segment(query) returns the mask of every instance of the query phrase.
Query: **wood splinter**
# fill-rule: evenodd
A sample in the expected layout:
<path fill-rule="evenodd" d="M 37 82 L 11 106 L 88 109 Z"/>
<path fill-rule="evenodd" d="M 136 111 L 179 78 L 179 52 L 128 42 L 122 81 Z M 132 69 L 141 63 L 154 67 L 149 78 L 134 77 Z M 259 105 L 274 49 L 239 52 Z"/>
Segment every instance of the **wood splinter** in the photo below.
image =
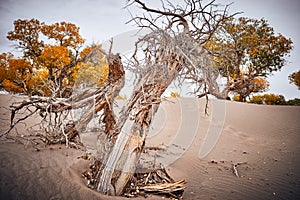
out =
<path fill-rule="evenodd" d="M 232 168 L 233 172 L 236 176 L 236 177 L 240 177 L 238 173 L 237 167 L 239 166 L 237 165 L 246 164 L 248 163 L 246 162 L 240 162 L 232 164 Z"/>

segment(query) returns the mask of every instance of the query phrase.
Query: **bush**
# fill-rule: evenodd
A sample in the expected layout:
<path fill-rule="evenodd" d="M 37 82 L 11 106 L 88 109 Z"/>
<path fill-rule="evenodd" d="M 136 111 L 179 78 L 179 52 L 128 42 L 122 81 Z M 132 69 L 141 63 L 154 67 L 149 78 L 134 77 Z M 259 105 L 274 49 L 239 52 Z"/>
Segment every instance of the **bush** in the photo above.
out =
<path fill-rule="evenodd" d="M 265 94 L 261 95 L 256 95 L 251 98 L 249 102 L 252 103 L 258 104 L 275 105 L 286 105 L 286 103 L 285 99 L 283 95 L 268 94 Z"/>
<path fill-rule="evenodd" d="M 300 106 L 300 99 L 298 98 L 293 99 L 289 100 L 285 103 L 288 105 L 296 106 Z"/>
<path fill-rule="evenodd" d="M 237 94 L 235 94 L 232 98 L 233 101 L 239 101 L 239 95 Z"/>

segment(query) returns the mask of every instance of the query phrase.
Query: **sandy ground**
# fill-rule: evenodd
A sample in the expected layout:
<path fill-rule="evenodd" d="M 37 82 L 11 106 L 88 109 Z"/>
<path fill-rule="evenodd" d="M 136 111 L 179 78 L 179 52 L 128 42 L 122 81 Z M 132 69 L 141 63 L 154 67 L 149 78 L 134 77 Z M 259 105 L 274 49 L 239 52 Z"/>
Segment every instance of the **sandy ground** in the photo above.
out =
<path fill-rule="evenodd" d="M 150 151 L 142 157 L 143 163 L 154 158 L 157 163 L 162 162 L 175 179 L 184 179 L 188 182 L 183 199 L 300 199 L 300 107 L 254 105 L 225 101 L 210 100 L 208 114 L 204 114 L 205 100 L 187 99 L 182 98 L 163 102 L 148 137 L 146 146 L 159 146 L 165 150 L 154 152 L 155 158 L 148 156 L 154 154 Z M 8 140 L 0 140 L 0 199 L 126 199 L 121 197 L 108 197 L 91 190 L 85 186 L 85 182 L 79 174 L 88 167 L 89 161 L 77 158 L 84 153 L 80 150 L 68 149 L 62 145 L 48 146 L 38 151 L 31 147 Z M 8 111 L 1 107 L 1 133 L 7 128 L 9 115 Z M 95 136 L 87 133 L 83 137 L 86 144 L 92 152 L 95 145 Z M 0 95 L 1 106 L 7 107 L 11 102 L 17 100 L 7 95 Z M 18 128 L 18 134 L 26 134 L 25 127 L 37 122 L 33 119 Z M 237 177 L 233 172 L 233 164 L 237 164 Z M 162 199 L 162 197 L 151 196 L 146 199 Z"/>

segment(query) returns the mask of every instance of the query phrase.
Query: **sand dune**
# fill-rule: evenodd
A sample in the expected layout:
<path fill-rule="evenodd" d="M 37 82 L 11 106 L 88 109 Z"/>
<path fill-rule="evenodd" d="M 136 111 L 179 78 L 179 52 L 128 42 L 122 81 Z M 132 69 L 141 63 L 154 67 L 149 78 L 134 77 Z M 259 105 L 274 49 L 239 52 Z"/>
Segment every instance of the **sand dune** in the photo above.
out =
<path fill-rule="evenodd" d="M 181 98 L 183 99 L 170 99 L 162 104 L 148 137 L 146 146 L 160 146 L 163 150 L 155 152 L 157 162 L 162 162 L 167 168 L 172 176 L 176 179 L 185 179 L 189 183 L 182 199 L 300 199 L 300 122 L 300 107 L 254 105 L 225 101 L 209 100 L 209 115 L 204 114 L 205 101 L 201 99 Z M 34 148 L 6 140 L 1 140 L 0 147 L 0 199 L 124 199 L 120 197 L 107 197 L 87 188 L 84 181 L 80 176 L 80 172 L 87 168 L 89 162 L 78 158 L 83 152 L 79 150 L 69 149 L 62 145 L 48 146 L 37 152 Z M 95 148 L 94 135 L 88 133 L 81 135 L 91 151 Z M 1 131 L 3 132 L 8 125 L 8 111 L 1 108 Z M 1 106 L 7 106 L 16 99 L 6 95 L 0 95 Z M 153 152 L 149 152 L 142 157 L 143 163 L 152 158 Z M 238 178 L 232 171 L 233 164 L 237 164 Z M 147 199 L 162 199 L 157 196 L 151 196 Z M 24 128 L 19 127 L 19 135 L 22 130 L 26 132 Z"/>
<path fill-rule="evenodd" d="M 299 107 L 289 107 L 267 106 L 252 105 L 230 102 L 226 102 L 226 118 L 220 138 L 213 150 L 204 158 L 198 159 L 187 151 L 185 158 L 188 165 L 180 161 L 171 166 L 176 170 L 191 172 L 186 174 L 189 183 L 185 195 L 186 199 L 293 199 L 299 199 L 300 195 L 300 150 L 299 146 L 300 136 L 300 111 Z M 232 164 L 239 163 L 245 163 L 238 166 L 239 179 L 232 172 Z M 191 152 L 196 151 L 204 138 L 200 138 L 195 142 Z"/>

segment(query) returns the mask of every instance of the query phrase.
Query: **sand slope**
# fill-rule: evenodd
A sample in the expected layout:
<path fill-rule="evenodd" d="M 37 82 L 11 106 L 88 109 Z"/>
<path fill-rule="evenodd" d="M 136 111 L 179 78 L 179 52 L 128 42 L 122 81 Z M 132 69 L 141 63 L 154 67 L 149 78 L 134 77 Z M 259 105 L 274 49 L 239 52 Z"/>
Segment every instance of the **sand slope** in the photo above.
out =
<path fill-rule="evenodd" d="M 187 164 L 179 160 L 171 166 L 173 168 L 182 172 L 189 172 L 185 174 L 189 183 L 185 195 L 186 199 L 300 199 L 300 148 L 299 144 L 300 140 L 300 107 L 286 107 L 272 106 L 250 105 L 231 102 L 226 102 L 226 118 L 223 130 L 218 142 L 214 148 L 208 156 L 201 159 L 196 157 L 194 153 L 201 145 L 203 138 L 199 137 L 194 143 L 191 149 L 185 154 L 184 158 Z M 238 172 L 241 177 L 236 177 L 232 172 L 232 163 L 247 162 L 238 166 Z"/>
<path fill-rule="evenodd" d="M 205 101 L 196 99 L 175 99 L 164 102 L 158 113 L 157 117 L 151 130 L 146 145 L 163 147 L 165 151 L 157 151 L 157 161 L 162 161 L 175 179 L 184 179 L 188 181 L 187 188 L 184 194 L 184 199 L 300 199 L 300 111 L 300 107 L 252 105 L 226 101 L 211 100 L 209 106 L 209 116 L 204 115 Z M 33 148 L 3 139 L 0 144 L 0 199 L 124 199 L 120 198 L 103 196 L 87 188 L 80 174 L 88 165 L 88 161 L 76 158 L 84 153 L 80 150 L 70 149 L 58 145 L 49 146 L 38 152 Z M 5 109 L 1 109 L 1 132 L 7 127 L 7 120 L 8 114 Z M 6 106 L 14 100 L 6 95 L 0 95 L 1 106 Z M 232 164 L 243 163 L 237 166 L 239 178 L 232 171 Z M 207 145 L 207 141 L 216 141 L 215 145 L 211 144 Z M 161 197 L 152 196 L 148 199 L 161 199 Z M 205 156 L 201 153 L 203 149 L 209 153 Z M 86 141 L 94 141 L 88 137 Z M 152 159 L 146 156 L 142 159 Z M 213 147 L 210 152 L 209 146 Z"/>

